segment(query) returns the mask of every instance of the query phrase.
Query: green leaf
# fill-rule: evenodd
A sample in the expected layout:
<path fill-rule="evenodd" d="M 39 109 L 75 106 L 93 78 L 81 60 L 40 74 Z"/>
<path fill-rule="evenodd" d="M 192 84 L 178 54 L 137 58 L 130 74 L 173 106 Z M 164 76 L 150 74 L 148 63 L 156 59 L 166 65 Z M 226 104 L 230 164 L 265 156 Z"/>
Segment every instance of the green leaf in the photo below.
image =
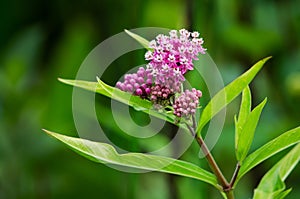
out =
<path fill-rule="evenodd" d="M 272 198 L 282 198 L 287 195 L 287 192 L 284 192 L 285 188 L 285 186 L 284 181 L 299 162 L 300 158 L 300 144 L 298 144 L 286 155 L 275 165 L 266 173 L 255 190 L 254 195 L 254 199 L 259 199 Z"/>
<path fill-rule="evenodd" d="M 244 90 L 243 89 L 242 95 L 242 99 L 240 109 L 238 120 L 238 122 L 242 125 L 240 126 L 244 125 L 251 110 L 251 92 L 249 87 L 248 84 Z"/>
<path fill-rule="evenodd" d="M 213 117 L 240 94 L 243 90 L 253 79 L 260 70 L 266 61 L 272 57 L 268 57 L 258 62 L 247 71 L 232 82 L 214 96 L 204 109 L 202 113 L 198 124 L 197 133 L 200 133 L 202 129 L 211 119 Z"/>
<path fill-rule="evenodd" d="M 112 87 L 104 83 L 104 82 L 97 78 L 98 82 L 93 82 L 78 80 L 71 80 L 63 79 L 59 78 L 58 80 L 66 84 L 85 89 L 94 92 L 98 93 L 118 101 L 133 107 L 134 108 L 139 111 L 142 111 L 146 113 L 156 117 L 160 119 L 165 120 L 171 123 L 186 129 L 186 126 L 177 122 L 176 123 L 176 118 L 172 113 L 168 113 L 164 111 L 160 112 L 157 111 L 153 109 L 152 104 L 149 100 L 143 99 L 137 96 L 135 96 L 130 93 L 122 91 L 121 90 L 114 87 Z"/>
<path fill-rule="evenodd" d="M 134 33 L 130 32 L 130 31 L 125 29 L 124 31 L 130 36 L 140 43 L 142 46 L 148 50 L 153 51 L 153 49 L 149 48 L 149 41 L 142 37 Z"/>
<path fill-rule="evenodd" d="M 240 128 L 241 128 L 239 132 L 237 146 L 236 150 L 236 154 L 237 160 L 241 162 L 240 163 L 242 166 L 242 161 L 244 160 L 247 155 L 253 140 L 254 135 L 256 127 L 260 117 L 263 108 L 266 103 L 266 99 L 258 105 L 258 106 L 254 108 L 252 112 L 250 112 L 248 116 L 247 116 L 243 122 L 244 122 L 243 126 L 239 127 Z M 238 127 L 239 125 L 239 120 L 238 122 Z M 246 112 L 245 115 L 247 114 Z"/>
<path fill-rule="evenodd" d="M 71 80 L 58 78 L 58 80 L 66 84 L 85 89 L 94 92 L 98 93 L 116 100 L 134 107 L 138 107 L 141 109 L 151 109 L 152 107 L 152 103 L 148 100 L 141 99 L 140 97 L 136 96 L 133 95 L 127 92 L 124 92 L 119 89 L 117 89 L 106 84 L 104 82 L 97 78 L 98 82 L 93 82 L 78 80 Z"/>
<path fill-rule="evenodd" d="M 288 193 L 292 190 L 290 189 L 286 190 L 278 190 L 271 193 L 265 192 L 258 190 L 255 191 L 255 195 L 253 199 L 283 199 L 286 195 L 287 197 Z"/>
<path fill-rule="evenodd" d="M 238 121 L 242 126 L 246 121 L 248 116 L 251 110 L 251 92 L 249 87 L 248 84 L 244 90 L 243 89 L 242 95 L 242 99 L 240 109 L 238 120 Z"/>
<path fill-rule="evenodd" d="M 140 153 L 132 153 L 120 154 L 116 151 L 114 147 L 108 144 L 104 143 L 95 142 L 83 139 L 71 137 L 44 130 L 48 134 L 54 137 L 62 142 L 81 155 L 93 161 L 105 164 L 111 164 L 143 170 L 156 171 L 167 173 L 174 174 L 186 177 L 197 179 L 212 185 L 219 189 L 220 188 L 214 175 L 211 173 L 191 163 L 187 162 L 166 157 L 146 154 Z"/>
<path fill-rule="evenodd" d="M 242 133 L 242 128 L 247 119 L 248 116 L 251 111 L 251 94 L 249 86 L 246 86 L 242 93 L 242 98 L 238 118 L 237 120 L 236 115 L 234 119 L 235 123 L 235 147 L 237 150 L 237 146 L 239 141 L 240 134 Z"/>
<path fill-rule="evenodd" d="M 291 146 L 300 142 L 300 127 L 297 127 L 282 134 L 276 138 L 261 147 L 255 151 L 247 157 L 245 159 L 242 165 L 241 166 L 236 182 L 249 171 L 256 166 L 265 160 L 283 150 Z"/>

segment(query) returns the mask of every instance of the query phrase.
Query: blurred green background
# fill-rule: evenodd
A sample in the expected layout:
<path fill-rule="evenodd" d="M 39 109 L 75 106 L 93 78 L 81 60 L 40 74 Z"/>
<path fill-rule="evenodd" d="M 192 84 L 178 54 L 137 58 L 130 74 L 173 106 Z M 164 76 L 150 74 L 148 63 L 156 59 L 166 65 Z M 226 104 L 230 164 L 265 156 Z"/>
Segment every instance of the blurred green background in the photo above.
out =
<path fill-rule="evenodd" d="M 57 77 L 74 78 L 79 67 L 89 52 L 103 40 L 126 29 L 142 27 L 160 27 L 174 29 L 186 28 L 199 31 L 204 39 L 206 48 L 218 66 L 226 84 L 232 80 L 260 59 L 272 55 L 273 57 L 250 85 L 253 93 L 253 105 L 257 104 L 267 95 L 268 101 L 257 130 L 252 150 L 283 132 L 300 125 L 300 0 L 285 1 L 257 0 L 246 1 L 228 0 L 185 0 L 150 0 L 139 1 L 135 0 L 118 1 L 114 0 L 88 1 L 62 1 L 12 0 L 0 2 L 0 20 L 1 24 L 0 39 L 0 185 L 0 199 L 27 198 L 79 198 L 161 199 L 172 198 L 221 198 L 218 192 L 204 183 L 180 177 L 172 177 L 160 173 L 132 174 L 120 172 L 100 164 L 93 163 L 76 154 L 60 143 L 44 134 L 40 129 L 45 128 L 66 134 L 76 136 L 76 131 L 72 116 L 72 88 L 57 81 Z M 226 124 L 224 131 L 213 151 L 225 174 L 229 178 L 234 168 L 234 138 L 233 115 L 237 112 L 239 100 L 235 100 L 228 108 Z M 281 153 L 250 172 L 237 188 L 237 198 L 250 198 L 253 191 L 263 174 L 285 153 Z M 125 145 L 133 151 L 139 151 L 141 144 L 127 136 L 122 135 L 109 119 L 102 118 L 103 122 L 116 145 Z M 300 172 L 299 165 L 287 180 L 287 187 L 293 186 L 293 191 L 287 198 L 300 198 Z M 127 68 L 143 63 L 143 51 L 127 54 L 118 64 Z M 207 169 L 205 160 L 197 160 L 198 147 L 195 143 L 181 158 L 193 161 Z M 115 70 L 102 77 L 113 84 L 122 75 L 120 71 Z M 109 114 L 107 99 L 99 97 L 100 102 L 97 106 L 97 110 Z M 160 135 L 158 142 L 165 143 L 166 135 Z M 158 143 L 142 142 L 150 148 Z"/>

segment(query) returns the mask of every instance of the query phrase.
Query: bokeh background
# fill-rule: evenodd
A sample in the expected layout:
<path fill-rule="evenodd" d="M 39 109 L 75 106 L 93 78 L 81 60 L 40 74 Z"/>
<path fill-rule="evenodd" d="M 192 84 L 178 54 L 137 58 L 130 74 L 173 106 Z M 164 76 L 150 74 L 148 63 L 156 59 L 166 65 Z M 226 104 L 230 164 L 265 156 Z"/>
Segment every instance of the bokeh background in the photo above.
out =
<path fill-rule="evenodd" d="M 300 0 L 276 1 L 269 0 L 257 1 L 218 0 L 214 1 L 204 0 L 146 0 L 140 1 L 134 0 L 118 1 L 114 0 L 70 1 L 5 0 L 0 2 L 0 147 L 0 199 L 29 198 L 73 198 L 163 199 L 170 198 L 222 198 L 212 187 L 195 180 L 158 173 L 136 174 L 123 173 L 102 165 L 91 162 L 76 154 L 62 144 L 43 133 L 41 129 L 45 128 L 69 135 L 77 136 L 72 116 L 72 88 L 57 81 L 57 77 L 74 78 L 83 60 L 94 47 L 107 38 L 126 29 L 142 27 L 160 27 L 174 29 L 186 28 L 199 31 L 204 39 L 206 48 L 218 66 L 226 84 L 232 80 L 260 59 L 272 55 L 273 57 L 250 85 L 253 93 L 253 105 L 257 104 L 267 95 L 268 101 L 259 124 L 251 151 L 283 132 L 300 124 Z M 234 154 L 234 135 L 233 116 L 238 111 L 239 99 L 229 105 L 224 131 L 213 151 L 225 174 L 229 179 L 235 165 Z M 237 198 L 250 198 L 261 177 L 287 150 L 253 169 L 237 187 Z M 115 144 L 136 151 L 159 144 L 152 142 L 139 142 L 123 134 L 109 119 L 100 118 Z M 112 68 L 121 67 L 125 71 L 131 67 L 143 63 L 143 51 L 130 53 L 111 65 Z M 287 198 L 293 199 L 300 197 L 300 170 L 299 165 L 287 180 L 287 187 L 293 186 L 293 191 Z M 197 159 L 198 147 L 195 143 L 183 156 L 182 159 L 191 160 L 207 169 L 206 161 Z M 115 70 L 106 73 L 104 79 L 112 85 L 121 76 L 122 70 Z M 110 115 L 107 99 L 99 97 L 97 110 Z M 156 142 L 164 143 L 168 135 L 162 133 Z M 145 120 L 136 120 L 141 123 Z M 173 127 L 169 126 L 165 131 Z"/>

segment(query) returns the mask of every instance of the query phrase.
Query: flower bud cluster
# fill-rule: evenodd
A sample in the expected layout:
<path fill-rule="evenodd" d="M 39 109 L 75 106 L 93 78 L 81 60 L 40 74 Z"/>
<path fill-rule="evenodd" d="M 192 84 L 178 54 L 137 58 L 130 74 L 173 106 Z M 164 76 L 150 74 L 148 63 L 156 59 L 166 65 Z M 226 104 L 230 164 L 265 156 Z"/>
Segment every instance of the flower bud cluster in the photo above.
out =
<path fill-rule="evenodd" d="M 173 94 L 173 93 L 168 87 L 157 84 L 157 85 L 152 86 L 151 89 L 150 100 L 154 102 L 156 104 L 165 105 L 169 105 L 170 103 L 170 98 Z"/>
<path fill-rule="evenodd" d="M 202 95 L 202 93 L 200 90 L 196 90 L 194 87 L 192 90 L 187 90 L 181 94 L 178 98 L 175 99 L 175 103 L 173 104 L 174 112 L 172 113 L 178 117 L 183 117 L 188 118 L 196 112 L 196 108 L 198 107 L 199 103 L 199 99 Z"/>
<path fill-rule="evenodd" d="M 142 98 L 146 98 L 151 92 L 151 87 L 153 83 L 153 76 L 150 72 L 146 70 L 142 67 L 140 67 L 136 73 L 128 74 L 127 73 L 124 77 L 124 82 L 117 82 L 116 87 L 123 91 L 129 92 L 142 97 Z"/>

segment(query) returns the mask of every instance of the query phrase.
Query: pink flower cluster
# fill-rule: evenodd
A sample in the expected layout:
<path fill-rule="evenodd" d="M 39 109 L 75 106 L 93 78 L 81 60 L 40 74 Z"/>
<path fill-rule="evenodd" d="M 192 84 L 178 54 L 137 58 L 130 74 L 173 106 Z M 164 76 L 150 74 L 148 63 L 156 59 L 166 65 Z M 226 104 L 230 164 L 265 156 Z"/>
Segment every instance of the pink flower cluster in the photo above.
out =
<path fill-rule="evenodd" d="M 148 51 L 145 55 L 145 59 L 150 61 L 151 65 L 154 69 L 160 70 L 164 65 L 168 65 L 168 67 L 180 70 L 181 74 L 185 74 L 189 70 L 193 70 L 193 65 L 192 61 L 197 59 L 198 53 L 205 54 L 206 49 L 202 47 L 203 42 L 204 42 L 202 38 L 198 38 L 200 33 L 194 32 L 192 33 L 184 29 L 180 29 L 178 34 L 176 30 L 171 30 L 168 36 L 161 34 L 157 36 L 155 40 L 150 41 L 149 46 L 155 51 Z"/>
<path fill-rule="evenodd" d="M 185 79 L 184 77 L 178 69 L 174 69 L 170 67 L 166 64 L 162 65 L 163 66 L 159 69 L 155 69 L 150 63 L 147 66 L 147 71 L 149 71 L 153 76 L 155 81 L 153 82 L 157 85 L 163 85 L 171 90 L 172 93 L 180 92 L 182 81 L 183 83 Z"/>
<path fill-rule="evenodd" d="M 145 53 L 145 59 L 151 61 L 147 66 L 147 70 L 151 71 L 155 78 L 155 83 L 163 85 L 170 88 L 174 92 L 179 92 L 181 83 L 185 80 L 183 75 L 189 70 L 193 70 L 193 65 L 192 61 L 197 59 L 198 53 L 205 54 L 206 49 L 202 48 L 203 38 L 199 38 L 199 32 L 194 32 L 192 33 L 184 29 L 180 29 L 179 33 L 175 30 L 170 31 L 169 36 L 161 34 L 157 36 L 155 40 L 150 41 L 149 46 L 153 51 L 150 50 Z"/>
<path fill-rule="evenodd" d="M 174 114 L 179 117 L 188 117 L 192 114 L 194 114 L 199 103 L 199 99 L 202 95 L 200 90 L 193 89 L 189 92 L 188 90 L 183 93 L 176 99 L 174 105 L 171 101 L 171 97 L 176 93 L 180 93 L 182 84 L 185 80 L 184 75 L 188 70 L 193 70 L 193 65 L 192 61 L 197 59 L 198 53 L 205 54 L 206 49 L 202 47 L 203 39 L 199 37 L 199 32 L 190 32 L 184 29 L 178 30 L 180 31 L 173 30 L 169 32 L 169 36 L 159 34 L 156 39 L 149 42 L 149 48 L 153 50 L 146 51 L 145 59 L 149 61 L 146 68 L 140 67 L 136 73 L 126 74 L 124 78 L 124 82 L 117 82 L 116 87 L 123 91 L 130 92 L 138 96 L 151 100 L 155 105 L 164 106 L 173 104 Z"/>
<path fill-rule="evenodd" d="M 189 90 L 187 90 L 184 92 L 176 99 L 174 105 L 173 103 L 174 112 L 173 112 L 175 116 L 188 118 L 195 113 L 199 103 L 199 99 L 202 95 L 202 93 L 200 90 L 196 90 L 194 87 L 191 91 Z"/>

